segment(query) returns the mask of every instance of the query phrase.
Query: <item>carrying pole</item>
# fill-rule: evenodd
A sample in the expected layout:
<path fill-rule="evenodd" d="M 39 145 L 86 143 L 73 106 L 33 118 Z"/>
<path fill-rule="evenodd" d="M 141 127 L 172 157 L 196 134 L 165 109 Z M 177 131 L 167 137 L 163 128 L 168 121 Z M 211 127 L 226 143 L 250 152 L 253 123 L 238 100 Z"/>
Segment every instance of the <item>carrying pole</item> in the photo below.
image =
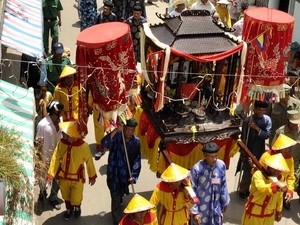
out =
<path fill-rule="evenodd" d="M 128 170 L 130 176 L 130 180 L 132 180 L 131 177 L 132 179 L 132 175 L 130 165 L 128 154 L 127 149 L 126 143 L 124 135 L 124 132 L 122 128 L 122 135 L 123 143 L 125 154 L 127 164 Z M 135 194 L 134 184 L 133 183 L 129 183 L 131 184 L 131 186 L 133 194 Z"/>

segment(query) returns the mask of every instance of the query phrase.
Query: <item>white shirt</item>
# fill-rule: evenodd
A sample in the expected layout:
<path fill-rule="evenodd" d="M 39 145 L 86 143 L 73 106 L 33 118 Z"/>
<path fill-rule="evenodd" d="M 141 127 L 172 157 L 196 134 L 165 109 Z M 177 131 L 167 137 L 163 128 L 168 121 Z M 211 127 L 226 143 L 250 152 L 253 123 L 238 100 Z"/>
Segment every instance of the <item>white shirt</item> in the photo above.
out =
<path fill-rule="evenodd" d="M 232 28 L 236 29 L 235 30 L 233 33 L 234 35 L 238 37 L 241 36 L 242 36 L 243 26 L 244 18 L 241 18 L 241 19 L 237 21 L 237 22 L 233 24 Z"/>
<path fill-rule="evenodd" d="M 204 4 L 199 0 L 198 1 L 193 4 L 192 3 L 191 9 L 194 10 L 192 9 L 197 10 L 208 10 L 212 16 L 214 14 L 216 10 L 214 5 L 209 1 L 208 0 L 206 4 Z"/>
<path fill-rule="evenodd" d="M 178 12 L 177 12 L 175 9 L 168 14 L 171 16 L 178 16 L 182 14 Z M 183 9 L 183 11 L 184 11 L 184 10 Z"/>
<path fill-rule="evenodd" d="M 37 126 L 37 130 L 36 139 L 39 139 L 37 138 L 42 137 L 43 139 L 43 148 L 42 157 L 43 155 L 45 161 L 49 163 L 52 156 L 53 151 L 55 148 L 57 144 L 57 143 L 61 138 L 62 137 L 61 130 L 60 130 L 57 132 L 54 124 L 49 116 L 46 116 L 39 122 Z"/>

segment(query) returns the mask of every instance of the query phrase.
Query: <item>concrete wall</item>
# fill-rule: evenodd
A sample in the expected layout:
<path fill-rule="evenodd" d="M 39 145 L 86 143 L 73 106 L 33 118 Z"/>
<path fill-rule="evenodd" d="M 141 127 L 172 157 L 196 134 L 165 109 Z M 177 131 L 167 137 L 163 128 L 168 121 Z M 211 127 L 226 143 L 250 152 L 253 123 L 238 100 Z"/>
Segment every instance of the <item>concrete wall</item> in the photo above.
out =
<path fill-rule="evenodd" d="M 291 41 L 295 42 L 298 41 L 296 42 L 300 43 L 300 1 L 295 1 L 294 9 L 292 14 L 295 18 L 295 27 L 294 31 L 293 40 Z"/>

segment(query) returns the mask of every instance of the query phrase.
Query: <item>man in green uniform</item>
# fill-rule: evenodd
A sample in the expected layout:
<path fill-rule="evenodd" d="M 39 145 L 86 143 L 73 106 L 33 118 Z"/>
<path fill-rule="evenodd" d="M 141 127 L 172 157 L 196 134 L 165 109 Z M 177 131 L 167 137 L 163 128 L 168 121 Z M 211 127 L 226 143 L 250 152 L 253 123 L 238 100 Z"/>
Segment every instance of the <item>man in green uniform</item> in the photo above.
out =
<path fill-rule="evenodd" d="M 55 86 L 58 84 L 59 78 L 60 75 L 65 65 L 71 65 L 71 62 L 69 58 L 65 56 L 63 56 L 64 48 L 63 44 L 59 42 L 58 42 L 53 45 L 53 52 L 55 53 L 46 59 L 47 73 L 47 83 L 48 91 L 49 91 L 53 94 Z"/>
<path fill-rule="evenodd" d="M 63 10 L 62 4 L 61 4 L 60 0 L 43 0 L 42 4 L 43 4 L 44 27 L 43 38 L 43 39 L 45 55 L 48 55 L 49 51 L 49 32 L 50 32 L 52 40 L 52 42 L 51 46 L 55 45 L 53 44 L 57 42 L 58 42 L 59 36 L 59 31 L 58 27 L 61 26 L 61 10 Z"/>

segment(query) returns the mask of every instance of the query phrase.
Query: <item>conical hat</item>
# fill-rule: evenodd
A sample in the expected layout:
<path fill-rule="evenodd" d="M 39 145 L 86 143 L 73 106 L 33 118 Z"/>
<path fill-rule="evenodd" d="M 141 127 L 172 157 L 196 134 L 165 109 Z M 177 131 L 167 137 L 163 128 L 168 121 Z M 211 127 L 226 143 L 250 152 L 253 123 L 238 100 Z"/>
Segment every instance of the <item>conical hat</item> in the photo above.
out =
<path fill-rule="evenodd" d="M 151 203 L 146 199 L 140 195 L 139 194 L 135 194 L 128 204 L 126 208 L 124 209 L 124 213 L 133 213 L 145 211 L 151 209 L 155 207 L 155 205 Z"/>
<path fill-rule="evenodd" d="M 78 130 L 78 127 L 77 122 L 73 121 L 70 121 L 66 122 L 62 122 L 59 124 L 62 131 L 63 132 L 67 134 L 69 136 L 76 139 L 81 138 L 81 136 Z"/>
<path fill-rule="evenodd" d="M 68 76 L 72 75 L 76 73 L 76 69 L 70 66 L 66 65 L 63 69 L 61 73 L 59 78 L 62 79 L 60 78 L 64 78 Z"/>
<path fill-rule="evenodd" d="M 265 164 L 270 167 L 277 170 L 284 172 L 288 172 L 290 171 L 286 162 L 282 154 L 280 153 L 276 154 L 266 156 L 265 160 Z"/>
<path fill-rule="evenodd" d="M 180 166 L 175 164 L 176 163 L 171 163 L 168 167 L 161 175 L 161 179 L 166 182 L 174 182 L 182 180 L 189 176 L 189 171 L 186 169 Z"/>
<path fill-rule="evenodd" d="M 275 141 L 272 147 L 272 150 L 279 150 L 291 147 L 292 146 L 297 144 L 297 142 L 287 136 L 283 134 L 280 134 Z"/>

